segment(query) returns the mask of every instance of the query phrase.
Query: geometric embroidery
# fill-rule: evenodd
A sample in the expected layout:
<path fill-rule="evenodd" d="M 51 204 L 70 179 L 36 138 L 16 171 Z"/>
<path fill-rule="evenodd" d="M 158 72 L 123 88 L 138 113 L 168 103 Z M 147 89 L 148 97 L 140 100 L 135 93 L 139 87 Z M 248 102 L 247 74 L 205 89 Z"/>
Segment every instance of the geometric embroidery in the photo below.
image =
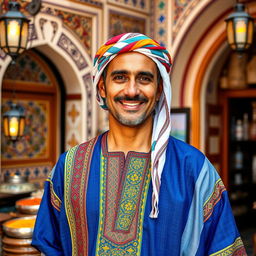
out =
<path fill-rule="evenodd" d="M 65 169 L 64 190 L 65 208 L 69 226 L 72 244 L 72 256 L 88 255 L 88 231 L 86 211 L 86 194 L 90 169 L 91 158 L 93 153 L 94 147 L 97 141 L 97 137 L 87 142 L 72 148 L 67 152 L 65 162 Z"/>
<path fill-rule="evenodd" d="M 61 201 L 54 191 L 52 180 L 49 178 L 47 178 L 46 181 L 48 181 L 50 184 L 50 191 L 51 203 L 54 208 L 60 212 L 61 205 L 62 203 Z"/>
<path fill-rule="evenodd" d="M 150 170 L 149 166 L 150 160 L 150 153 L 128 152 L 126 159 L 123 152 L 107 152 L 107 134 L 104 134 L 102 138 L 101 168 L 100 195 L 100 214 L 96 253 L 97 256 L 109 255 L 118 256 L 124 255 L 135 256 L 140 255 L 143 225 L 144 213 L 148 189 L 150 181 Z"/>
<path fill-rule="evenodd" d="M 243 243 L 240 237 L 238 237 L 235 241 L 234 243 L 227 247 L 222 250 L 219 251 L 210 255 L 211 256 L 247 256 L 247 254 L 244 247 Z"/>
<path fill-rule="evenodd" d="M 212 214 L 214 207 L 218 202 L 221 198 L 222 193 L 226 190 L 226 189 L 221 179 L 220 179 L 216 182 L 213 193 L 211 195 L 205 203 L 204 206 L 203 210 L 204 214 L 204 222 L 205 222 L 209 219 Z"/>

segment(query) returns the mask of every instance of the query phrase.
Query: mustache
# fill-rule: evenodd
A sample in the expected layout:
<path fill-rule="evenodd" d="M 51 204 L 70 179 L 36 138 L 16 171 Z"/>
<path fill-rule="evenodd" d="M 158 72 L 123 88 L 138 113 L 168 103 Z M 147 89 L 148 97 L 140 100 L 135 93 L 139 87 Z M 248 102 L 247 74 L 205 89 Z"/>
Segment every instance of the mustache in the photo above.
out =
<path fill-rule="evenodd" d="M 118 96 L 114 97 L 114 101 L 116 102 L 124 100 L 122 101 L 137 101 L 146 102 L 144 103 L 148 102 L 148 98 L 144 96 L 140 95 L 137 95 L 133 97 L 125 96 Z"/>

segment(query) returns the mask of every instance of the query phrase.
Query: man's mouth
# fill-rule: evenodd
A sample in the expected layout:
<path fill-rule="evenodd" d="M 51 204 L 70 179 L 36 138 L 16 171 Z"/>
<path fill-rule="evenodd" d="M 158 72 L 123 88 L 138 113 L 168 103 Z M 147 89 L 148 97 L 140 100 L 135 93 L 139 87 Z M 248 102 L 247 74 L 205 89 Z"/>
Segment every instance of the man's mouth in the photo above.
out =
<path fill-rule="evenodd" d="M 135 111 L 139 110 L 141 106 L 147 102 L 148 102 L 148 99 L 146 97 L 142 96 L 136 96 L 133 98 L 125 97 L 121 97 L 119 96 L 114 98 L 115 102 L 117 102 L 121 104 L 123 108 L 127 110 L 131 110 Z"/>

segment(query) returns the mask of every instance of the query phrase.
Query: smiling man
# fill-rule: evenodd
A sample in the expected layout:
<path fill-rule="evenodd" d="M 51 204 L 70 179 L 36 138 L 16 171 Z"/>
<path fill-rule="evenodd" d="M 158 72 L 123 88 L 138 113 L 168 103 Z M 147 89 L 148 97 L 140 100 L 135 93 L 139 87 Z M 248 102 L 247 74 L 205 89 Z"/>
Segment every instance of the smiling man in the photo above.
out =
<path fill-rule="evenodd" d="M 169 77 L 171 62 L 170 56 L 166 49 L 147 36 L 135 33 L 127 33 L 112 38 L 99 49 L 95 57 L 93 76 L 93 82 L 97 89 L 97 99 L 102 108 L 109 112 L 109 131 L 89 141 L 76 146 L 60 156 L 59 160 L 46 182 L 44 195 L 38 215 L 33 237 L 33 244 L 46 255 L 53 256 L 62 255 L 71 256 L 142 256 L 247 255 L 237 229 L 231 210 L 226 190 L 217 172 L 205 156 L 196 149 L 170 136 L 171 124 L 170 114 L 171 88 Z"/>

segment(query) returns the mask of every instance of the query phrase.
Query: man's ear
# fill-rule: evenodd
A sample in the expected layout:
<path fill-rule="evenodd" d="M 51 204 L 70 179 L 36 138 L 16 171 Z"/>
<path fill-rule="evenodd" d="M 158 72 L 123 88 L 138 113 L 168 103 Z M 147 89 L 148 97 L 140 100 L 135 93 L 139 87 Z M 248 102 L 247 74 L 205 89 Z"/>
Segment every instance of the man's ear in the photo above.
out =
<path fill-rule="evenodd" d="M 98 86 L 99 93 L 102 98 L 106 98 L 105 84 L 102 76 L 99 81 L 97 86 Z"/>
<path fill-rule="evenodd" d="M 157 95 L 156 99 L 157 99 L 158 102 L 160 98 L 163 91 L 163 80 L 161 79 L 158 85 Z"/>

